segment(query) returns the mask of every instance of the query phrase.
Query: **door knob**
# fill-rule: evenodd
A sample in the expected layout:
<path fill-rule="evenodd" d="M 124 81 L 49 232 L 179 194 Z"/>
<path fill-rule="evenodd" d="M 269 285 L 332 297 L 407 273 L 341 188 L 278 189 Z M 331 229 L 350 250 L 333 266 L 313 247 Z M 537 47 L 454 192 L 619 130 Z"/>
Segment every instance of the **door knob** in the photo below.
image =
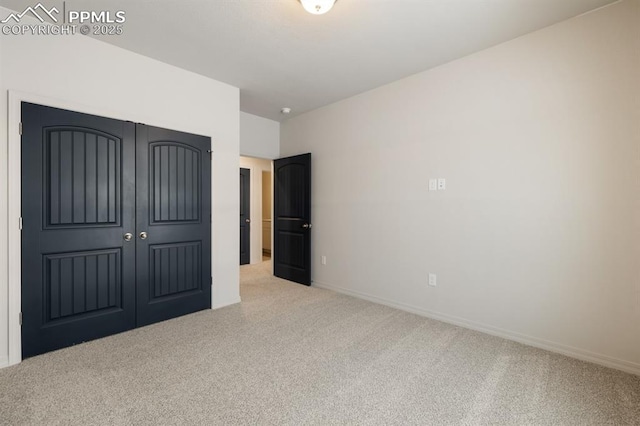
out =
<path fill-rule="evenodd" d="M 139 238 L 143 240 L 147 239 L 148 235 L 147 232 L 143 232 L 145 231 L 141 232 L 140 231 Z"/>
<path fill-rule="evenodd" d="M 250 223 L 250 219 L 245 219 L 246 224 L 247 223 Z"/>
<path fill-rule="evenodd" d="M 306 229 L 313 227 L 312 226 L 312 224 L 308 223 L 306 223 L 301 226 Z"/>
<path fill-rule="evenodd" d="M 132 240 L 133 236 L 133 234 L 131 233 L 125 233 L 123 237 L 126 242 L 128 242 Z"/>

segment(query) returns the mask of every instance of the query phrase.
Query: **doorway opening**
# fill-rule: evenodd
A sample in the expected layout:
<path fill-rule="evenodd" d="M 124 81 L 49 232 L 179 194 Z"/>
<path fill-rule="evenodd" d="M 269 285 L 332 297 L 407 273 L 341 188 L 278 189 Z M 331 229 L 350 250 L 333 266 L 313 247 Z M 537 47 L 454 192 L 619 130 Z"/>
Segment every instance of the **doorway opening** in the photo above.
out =
<path fill-rule="evenodd" d="M 241 186 L 240 193 L 241 200 L 249 198 L 250 203 L 240 204 L 240 264 L 245 254 L 250 251 L 250 264 L 263 264 L 277 277 L 305 285 L 311 285 L 311 153 L 307 153 L 271 160 L 240 156 L 240 184 L 244 183 L 248 180 L 250 185 Z M 272 195 L 265 197 L 271 203 L 263 206 L 263 180 L 268 183 Z M 267 260 L 262 261 L 266 250 L 270 250 Z M 270 241 L 266 241 L 268 232 Z M 246 238 L 247 232 L 251 237 Z M 270 211 L 269 215 L 263 214 Z"/>
<path fill-rule="evenodd" d="M 241 208 L 240 213 L 240 229 L 239 233 L 240 243 L 240 264 L 256 264 L 264 262 L 271 263 L 272 245 L 272 227 L 271 222 L 273 193 L 272 188 L 272 160 L 245 156 L 241 156 L 239 164 L 239 175 L 241 180 L 240 197 Z M 243 180 L 249 182 L 243 188 Z M 244 193 L 248 187 L 248 196 Z"/>
<path fill-rule="evenodd" d="M 271 240 L 272 230 L 272 220 L 271 216 L 272 206 L 272 176 L 271 171 L 263 171 L 262 174 L 262 261 L 270 261 L 272 254 L 272 244 Z"/>

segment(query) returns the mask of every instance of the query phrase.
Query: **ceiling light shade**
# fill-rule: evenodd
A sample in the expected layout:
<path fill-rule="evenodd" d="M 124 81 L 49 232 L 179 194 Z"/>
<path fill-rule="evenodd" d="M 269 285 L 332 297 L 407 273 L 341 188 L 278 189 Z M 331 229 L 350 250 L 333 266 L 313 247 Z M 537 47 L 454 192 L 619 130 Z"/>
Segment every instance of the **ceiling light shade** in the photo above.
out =
<path fill-rule="evenodd" d="M 300 0 L 303 7 L 306 11 L 312 14 L 318 15 L 323 14 L 329 11 L 333 6 L 336 0 Z"/>

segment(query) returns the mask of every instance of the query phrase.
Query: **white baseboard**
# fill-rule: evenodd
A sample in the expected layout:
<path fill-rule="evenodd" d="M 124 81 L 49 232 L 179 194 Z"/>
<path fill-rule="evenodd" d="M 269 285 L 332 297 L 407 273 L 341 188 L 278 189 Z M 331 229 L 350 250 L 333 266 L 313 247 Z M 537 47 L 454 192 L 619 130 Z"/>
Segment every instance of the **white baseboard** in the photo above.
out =
<path fill-rule="evenodd" d="M 241 300 L 239 296 L 237 299 L 234 299 L 230 301 L 222 302 L 212 305 L 211 309 L 213 310 L 222 308 L 228 306 L 236 304 L 241 303 Z"/>
<path fill-rule="evenodd" d="M 1 356 L 0 359 L 0 369 L 6 367 L 10 366 L 9 365 L 8 357 L 6 356 Z"/>
<path fill-rule="evenodd" d="M 385 299 L 357 291 L 316 281 L 313 281 L 313 286 L 352 296 L 412 313 L 458 326 L 482 332 L 491 335 L 564 355 L 570 357 L 626 372 L 640 376 L 640 364 L 615 358 L 581 349 L 507 330 L 476 322 L 462 318 L 441 313 L 399 302 Z"/>

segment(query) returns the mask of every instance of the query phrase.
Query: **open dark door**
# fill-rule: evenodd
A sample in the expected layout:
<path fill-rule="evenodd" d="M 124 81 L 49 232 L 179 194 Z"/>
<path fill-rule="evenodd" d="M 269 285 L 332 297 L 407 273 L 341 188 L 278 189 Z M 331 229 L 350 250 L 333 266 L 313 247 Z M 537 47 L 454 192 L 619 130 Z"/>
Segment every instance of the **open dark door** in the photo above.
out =
<path fill-rule="evenodd" d="M 137 325 L 140 326 L 164 320 L 211 307 L 211 181 L 210 138 L 206 137 L 138 124 L 136 128 L 137 195 L 136 200 L 137 240 Z"/>
<path fill-rule="evenodd" d="M 274 254 L 273 259 L 275 276 L 302 284 L 311 285 L 311 153 L 297 156 L 274 160 Z"/>
<path fill-rule="evenodd" d="M 240 168 L 240 265 L 249 264 L 250 262 L 250 170 L 245 168 Z"/>
<path fill-rule="evenodd" d="M 24 358 L 130 329 L 135 327 L 135 240 L 131 237 L 135 230 L 135 125 L 131 123 L 27 103 L 22 103 L 22 215 L 23 219 L 22 242 L 22 354 Z"/>

